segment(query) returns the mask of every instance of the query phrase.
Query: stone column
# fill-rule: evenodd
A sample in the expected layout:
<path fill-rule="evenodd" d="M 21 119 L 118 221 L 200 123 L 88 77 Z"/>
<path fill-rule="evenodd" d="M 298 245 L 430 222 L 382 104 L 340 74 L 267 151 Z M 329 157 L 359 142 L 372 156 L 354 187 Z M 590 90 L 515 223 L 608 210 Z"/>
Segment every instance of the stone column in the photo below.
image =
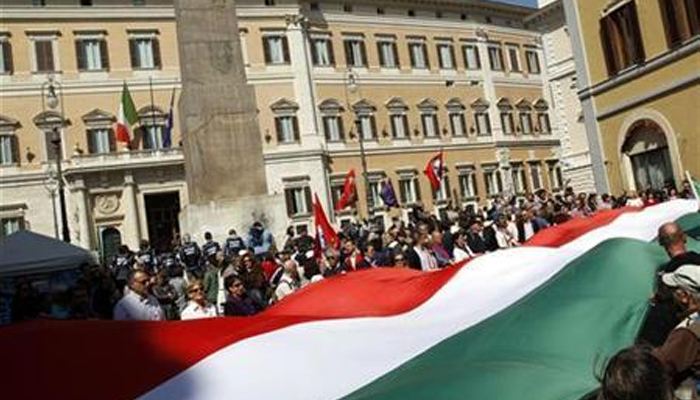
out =
<path fill-rule="evenodd" d="M 79 178 L 74 181 L 74 199 L 75 199 L 78 212 L 80 246 L 91 251 L 92 248 L 92 233 L 90 227 L 89 205 L 88 204 L 87 189 L 82 178 Z"/>
<path fill-rule="evenodd" d="M 136 184 L 132 173 L 127 171 L 124 176 L 124 191 L 123 196 L 125 204 L 125 211 L 124 226 L 123 230 L 125 242 L 131 249 L 137 249 L 141 240 L 140 227 L 140 222 L 136 189 Z"/>

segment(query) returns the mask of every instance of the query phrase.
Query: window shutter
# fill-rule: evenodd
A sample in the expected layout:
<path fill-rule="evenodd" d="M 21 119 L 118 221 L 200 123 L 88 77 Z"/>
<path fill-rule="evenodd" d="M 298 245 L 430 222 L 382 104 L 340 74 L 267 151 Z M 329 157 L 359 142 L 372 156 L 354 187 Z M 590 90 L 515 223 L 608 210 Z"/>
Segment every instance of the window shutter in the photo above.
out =
<path fill-rule="evenodd" d="M 346 65 L 349 66 L 354 66 L 355 64 L 352 52 L 352 48 L 349 40 L 346 40 L 342 43 L 344 43 L 344 48 L 346 61 Z"/>
<path fill-rule="evenodd" d="M 132 69 L 136 69 L 140 68 L 139 58 L 138 57 L 137 44 L 135 39 L 129 39 L 129 48 L 131 65 Z"/>
<path fill-rule="evenodd" d="M 319 58 L 317 53 L 316 40 L 310 39 L 309 41 L 311 50 L 311 54 L 312 64 L 316 66 L 317 65 L 319 65 Z"/>
<path fill-rule="evenodd" d="M 95 154 L 96 152 L 95 133 L 93 130 L 89 129 L 86 132 L 88 147 L 88 153 L 91 154 Z"/>
<path fill-rule="evenodd" d="M 379 62 L 382 67 L 386 66 L 386 62 L 385 57 L 382 50 L 382 42 L 377 42 L 376 44 L 378 56 L 379 56 Z"/>
<path fill-rule="evenodd" d="M 607 70 L 609 75 L 614 75 L 617 71 L 613 49 L 611 41 L 612 37 L 611 38 L 612 31 L 611 26 L 612 22 L 610 16 L 603 18 L 600 22 L 600 30 L 601 40 L 605 58 Z M 528 57 L 528 65 L 530 72 L 532 72 L 532 68 L 530 64 L 530 57 Z"/>
<path fill-rule="evenodd" d="M 292 117 L 294 135 L 294 139 L 296 142 L 300 142 L 299 126 L 298 122 L 298 118 L 295 116 Z"/>
<path fill-rule="evenodd" d="M 425 137 L 429 136 L 427 134 L 427 132 L 426 115 L 424 114 L 422 115 L 421 116 L 421 120 L 423 136 Z"/>
<path fill-rule="evenodd" d="M 76 40 L 75 43 L 75 48 L 77 64 L 77 69 L 80 71 L 86 70 L 85 54 L 83 48 L 83 41 L 81 40 Z"/>
<path fill-rule="evenodd" d="M 304 186 L 304 192 L 306 204 L 305 207 L 306 213 L 310 212 L 312 208 L 312 199 L 310 187 L 306 186 L 305 188 Z"/>
<path fill-rule="evenodd" d="M 456 69 L 456 63 L 454 50 L 454 46 L 450 45 L 449 48 L 449 52 L 451 59 L 452 65 L 451 69 Z"/>
<path fill-rule="evenodd" d="M 326 42 L 327 49 L 328 51 L 329 61 L 331 66 L 335 66 L 335 60 L 334 49 L 332 40 L 328 39 Z"/>
<path fill-rule="evenodd" d="M 477 66 L 476 64 L 477 69 L 480 69 L 481 67 L 481 63 L 479 49 L 477 46 L 474 46 L 474 51 L 476 62 Z"/>
<path fill-rule="evenodd" d="M 5 73 L 12 74 L 14 71 L 13 65 L 12 48 L 10 41 L 5 41 L 1 43 L 3 50 L 3 56 L 5 68 Z"/>
<path fill-rule="evenodd" d="M 102 68 L 104 70 L 109 70 L 110 68 L 110 61 L 109 57 L 107 41 L 105 40 L 100 40 L 100 52 Z"/>
<path fill-rule="evenodd" d="M 467 128 L 466 119 L 463 113 L 459 115 L 459 117 L 462 127 L 462 131 L 458 134 L 465 136 L 467 132 Z"/>
<path fill-rule="evenodd" d="M 275 127 L 277 138 L 277 142 L 279 143 L 283 143 L 284 141 L 283 135 L 282 128 L 281 118 L 277 117 L 274 118 L 275 123 Z"/>
<path fill-rule="evenodd" d="M 291 62 L 289 49 L 288 40 L 286 36 L 283 36 L 281 39 L 283 54 L 284 61 L 285 63 L 289 63 Z"/>
<path fill-rule="evenodd" d="M 341 117 L 337 117 L 339 133 L 339 139 L 341 140 L 345 140 L 345 136 L 343 119 Z"/>
<path fill-rule="evenodd" d="M 377 132 L 376 119 L 374 115 L 373 114 L 370 118 L 371 127 L 372 133 L 371 131 L 372 138 L 377 139 Z"/>
<path fill-rule="evenodd" d="M 445 65 L 444 66 L 444 61 L 442 56 L 441 47 L 442 47 L 441 45 L 437 45 L 436 47 L 436 51 L 438 56 L 438 64 L 440 69 L 444 69 Z"/>
<path fill-rule="evenodd" d="M 408 119 L 406 115 L 403 115 L 402 118 L 402 122 L 404 129 L 404 134 L 405 138 L 410 138 L 410 134 L 409 130 Z"/>
<path fill-rule="evenodd" d="M 503 52 L 501 48 L 498 48 L 497 51 L 498 56 L 500 63 L 500 70 L 504 70 L 505 69 L 504 65 L 504 61 Z"/>
<path fill-rule="evenodd" d="M 322 117 L 322 122 L 324 133 L 326 140 L 331 140 L 330 133 L 330 129 L 329 124 L 330 126 L 330 121 L 329 121 L 331 117 Z"/>
<path fill-rule="evenodd" d="M 633 60 L 636 64 L 645 60 L 645 54 L 642 36 L 641 35 L 636 6 L 636 3 L 632 2 L 628 6 L 629 22 L 631 25 L 631 32 L 633 36 L 632 40 L 634 48 L 634 56 Z M 685 21 L 678 21 L 679 25 L 685 23 Z"/>
<path fill-rule="evenodd" d="M 366 47 L 364 41 L 360 41 L 360 46 L 362 58 L 360 65 L 363 66 L 367 66 L 368 64 L 368 60 L 367 56 Z"/>
<path fill-rule="evenodd" d="M 420 183 L 416 176 L 415 178 L 411 178 L 414 180 L 415 193 L 416 197 L 416 202 L 421 202 L 422 197 L 421 194 Z"/>
<path fill-rule="evenodd" d="M 455 127 L 454 120 L 455 116 L 452 114 L 448 114 L 448 118 L 450 127 L 450 131 L 452 132 L 453 136 L 456 136 L 460 134 L 456 131 L 456 125 Z"/>
<path fill-rule="evenodd" d="M 110 152 L 115 152 L 117 147 L 116 144 L 116 139 L 115 134 L 113 129 L 109 129 L 108 133 L 109 137 L 109 148 Z"/>
<path fill-rule="evenodd" d="M 153 37 L 155 38 L 152 38 L 152 49 L 154 61 L 154 66 L 157 70 L 162 68 L 162 63 L 160 49 L 159 39 L 157 37 Z"/>
<path fill-rule="evenodd" d="M 411 67 L 414 68 L 416 67 L 416 61 L 414 55 L 413 45 L 410 43 L 409 42 L 408 47 L 410 63 Z"/>
<path fill-rule="evenodd" d="M 432 118 L 433 122 L 433 125 L 435 132 L 434 132 L 436 136 L 440 136 L 441 135 L 439 119 L 437 114 L 433 114 L 431 118 Z"/>
<path fill-rule="evenodd" d="M 424 57 L 425 67 L 426 69 L 430 69 L 430 62 L 428 56 L 428 54 L 427 45 L 422 45 L 422 49 Z"/>
<path fill-rule="evenodd" d="M 20 162 L 20 153 L 19 140 L 17 135 L 13 135 L 11 136 L 12 158 L 12 163 L 17 164 L 21 163 Z"/>
<path fill-rule="evenodd" d="M 268 37 L 263 37 L 263 45 L 264 61 L 267 65 L 271 63 L 271 55 L 269 39 Z"/>
<path fill-rule="evenodd" d="M 294 215 L 293 193 L 293 189 L 285 189 L 285 199 L 287 211 L 288 216 L 290 217 Z"/>
<path fill-rule="evenodd" d="M 54 71 L 54 67 L 52 45 L 52 41 L 39 41 L 35 42 L 37 62 L 37 70 L 40 72 Z"/>
<path fill-rule="evenodd" d="M 400 68 L 400 64 L 398 51 L 396 43 L 392 43 L 391 46 L 392 51 L 394 56 L 395 67 L 398 68 Z"/>

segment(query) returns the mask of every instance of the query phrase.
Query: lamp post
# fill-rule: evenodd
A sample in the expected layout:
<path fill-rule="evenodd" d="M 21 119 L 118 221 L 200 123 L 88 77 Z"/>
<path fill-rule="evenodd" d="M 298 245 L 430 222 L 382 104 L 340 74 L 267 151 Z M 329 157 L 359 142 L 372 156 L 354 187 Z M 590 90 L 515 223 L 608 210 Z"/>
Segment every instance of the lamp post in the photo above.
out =
<path fill-rule="evenodd" d="M 70 232 L 68 224 L 65 195 L 65 187 L 63 178 L 62 163 L 61 131 L 65 123 L 65 116 L 62 85 L 50 75 L 47 80 L 42 86 L 42 107 L 45 112 L 45 106 L 54 111 L 60 103 L 60 121 L 52 126 L 50 130 L 46 132 L 49 140 L 53 147 L 55 158 L 56 174 L 56 178 L 58 182 L 57 187 L 62 230 L 61 231 L 63 241 L 70 243 Z M 60 96 L 56 93 L 60 90 Z"/>
<path fill-rule="evenodd" d="M 354 124 L 357 132 L 360 149 L 360 152 L 362 171 L 365 187 L 368 222 L 371 222 L 373 215 L 373 201 L 369 179 L 368 174 L 366 155 L 364 147 L 364 139 L 361 127 L 361 121 L 356 112 L 357 111 L 352 110 L 355 115 Z M 355 93 L 359 90 L 358 75 L 351 69 L 349 69 L 347 75 L 347 88 L 350 93 Z"/>

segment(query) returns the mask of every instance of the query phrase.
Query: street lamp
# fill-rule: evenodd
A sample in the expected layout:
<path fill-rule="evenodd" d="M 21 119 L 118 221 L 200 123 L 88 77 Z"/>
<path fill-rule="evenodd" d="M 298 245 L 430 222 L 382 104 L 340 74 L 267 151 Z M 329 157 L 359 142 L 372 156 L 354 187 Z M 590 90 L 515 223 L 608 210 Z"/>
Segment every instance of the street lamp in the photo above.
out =
<path fill-rule="evenodd" d="M 60 105 L 60 121 L 56 124 L 52 124 L 51 129 L 45 132 L 49 140 L 53 147 L 55 158 L 57 189 L 59 200 L 59 207 L 60 211 L 63 241 L 70 243 L 70 232 L 68 222 L 66 207 L 65 192 L 62 167 L 62 150 L 60 129 L 62 130 L 65 123 L 65 116 L 62 85 L 59 82 L 55 81 L 53 76 L 49 75 L 48 79 L 42 86 L 42 107 L 44 111 L 47 105 L 49 109 L 54 110 Z M 56 93 L 60 90 L 60 95 Z"/>
<path fill-rule="evenodd" d="M 364 139 L 361 127 L 361 121 L 355 110 L 352 111 L 355 115 L 354 121 L 354 125 L 357 131 L 359 145 L 360 147 L 360 153 L 363 177 L 365 186 L 368 221 L 370 223 L 373 216 L 373 201 L 368 174 L 367 163 L 364 145 Z M 350 93 L 356 93 L 359 88 L 358 75 L 351 69 L 349 69 L 347 75 L 347 88 Z"/>

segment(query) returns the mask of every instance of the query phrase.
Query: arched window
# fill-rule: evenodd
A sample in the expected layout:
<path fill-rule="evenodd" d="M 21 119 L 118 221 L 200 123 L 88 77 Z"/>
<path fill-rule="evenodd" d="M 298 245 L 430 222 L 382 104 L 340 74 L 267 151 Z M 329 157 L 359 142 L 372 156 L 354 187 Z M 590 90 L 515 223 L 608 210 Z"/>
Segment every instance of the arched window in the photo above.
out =
<path fill-rule="evenodd" d="M 489 116 L 488 111 L 490 104 L 482 98 L 477 98 L 473 103 L 472 101 L 471 107 L 474 113 L 474 118 L 477 136 L 491 136 L 491 125 Z"/>
<path fill-rule="evenodd" d="M 94 109 L 81 117 L 86 127 L 86 132 L 89 154 L 103 154 L 116 151 L 116 141 L 114 132 L 112 126 L 115 121 L 115 117 L 111 114 L 105 111 L 98 109 Z"/>
<path fill-rule="evenodd" d="M 420 113 L 423 132 L 424 137 L 430 138 L 431 137 L 437 137 L 440 131 L 437 113 L 438 109 L 438 104 L 433 100 L 429 98 L 426 98 L 417 105 L 417 107 Z"/>
<path fill-rule="evenodd" d="M 353 104 L 352 108 L 356 116 L 355 124 L 358 134 L 362 136 L 362 140 L 375 140 L 377 137 L 376 121 L 375 116 L 376 108 L 374 104 L 365 99 L 363 99 Z"/>
<path fill-rule="evenodd" d="M 163 146 L 163 136 L 167 119 L 167 115 L 163 110 L 156 106 L 148 106 L 141 108 L 138 112 L 139 120 L 141 128 L 141 143 L 143 149 L 152 150 L 161 149 Z"/>
<path fill-rule="evenodd" d="M 500 115 L 501 124 L 504 135 L 513 135 L 515 132 L 513 112 L 513 106 L 508 98 L 502 98 L 498 101 L 497 105 Z"/>
<path fill-rule="evenodd" d="M 516 105 L 518 111 L 520 126 L 520 130 L 523 135 L 530 135 L 533 133 L 532 116 L 532 107 L 530 102 L 525 99 L 521 99 Z"/>
<path fill-rule="evenodd" d="M 319 110 L 321 114 L 322 123 L 323 123 L 324 134 L 327 141 L 340 141 L 344 140 L 344 133 L 342 115 L 344 109 L 341 103 L 335 99 L 328 99 L 319 104 Z"/>
<path fill-rule="evenodd" d="M 466 121 L 464 113 L 465 107 L 459 98 L 452 98 L 444 105 L 447 110 L 448 116 L 451 131 L 453 136 L 466 136 L 467 132 L 467 128 Z"/>
<path fill-rule="evenodd" d="M 389 113 L 392 135 L 394 139 L 405 139 L 409 137 L 409 130 L 407 113 L 409 108 L 407 104 L 400 97 L 395 97 L 386 102 L 386 107 Z"/>
<path fill-rule="evenodd" d="M 548 113 L 549 105 L 544 99 L 540 99 L 534 104 L 534 108 L 537 115 L 538 127 L 539 133 L 545 135 L 551 134 L 551 126 L 550 119 Z"/>
<path fill-rule="evenodd" d="M 271 105 L 270 107 L 274 115 L 275 127 L 278 144 L 286 144 L 300 142 L 298 121 L 296 114 L 299 108 L 298 104 L 285 98 L 282 98 Z"/>

